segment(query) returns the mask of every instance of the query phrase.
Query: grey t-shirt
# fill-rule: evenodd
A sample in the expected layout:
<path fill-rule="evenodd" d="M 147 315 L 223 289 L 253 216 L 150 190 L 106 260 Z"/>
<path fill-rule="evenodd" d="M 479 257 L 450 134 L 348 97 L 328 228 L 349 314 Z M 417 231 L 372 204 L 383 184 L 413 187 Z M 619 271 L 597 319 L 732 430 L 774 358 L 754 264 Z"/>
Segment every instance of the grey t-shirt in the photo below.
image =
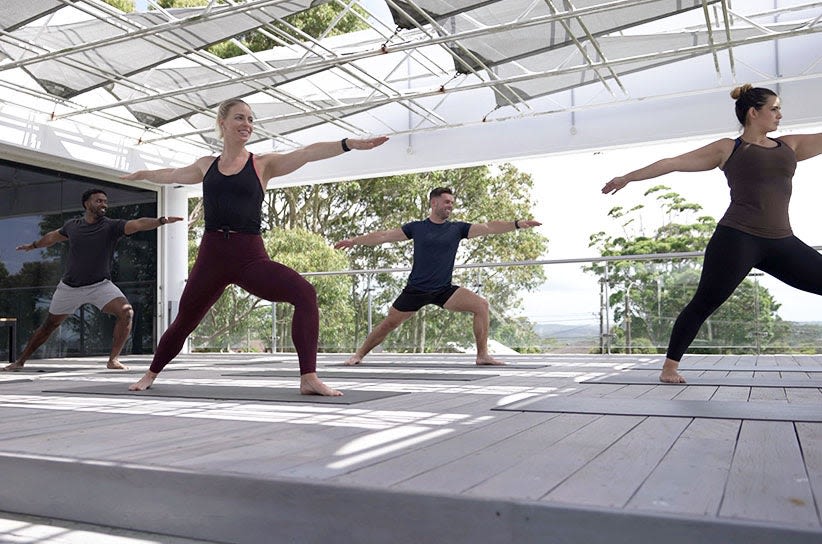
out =
<path fill-rule="evenodd" d="M 79 217 L 67 221 L 58 231 L 62 235 L 68 237 L 69 247 L 67 267 L 62 279 L 65 284 L 74 287 L 89 285 L 111 278 L 111 264 L 115 247 L 119 239 L 125 235 L 125 228 L 126 220 L 103 217 L 94 223 L 87 223 L 83 217 Z"/>

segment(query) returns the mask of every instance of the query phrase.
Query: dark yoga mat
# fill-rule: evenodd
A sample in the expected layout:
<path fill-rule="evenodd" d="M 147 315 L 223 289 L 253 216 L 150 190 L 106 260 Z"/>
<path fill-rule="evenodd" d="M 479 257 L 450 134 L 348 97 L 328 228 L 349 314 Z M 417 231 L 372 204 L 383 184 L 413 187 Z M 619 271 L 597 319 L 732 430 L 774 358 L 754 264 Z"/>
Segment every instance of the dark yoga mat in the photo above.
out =
<path fill-rule="evenodd" d="M 816 405 L 803 405 L 772 402 L 705 401 L 689 400 L 627 399 L 613 399 L 582 397 L 542 397 L 515 402 L 492 410 L 505 411 L 588 414 L 615 415 L 680 417 L 718 419 L 762 420 L 775 421 L 822 422 L 822 410 Z"/>
<path fill-rule="evenodd" d="M 802 372 L 807 373 L 822 372 L 822 367 L 810 367 L 792 366 L 788 367 L 780 366 L 739 366 L 725 365 L 723 366 L 695 366 L 691 367 L 685 366 L 680 366 L 678 370 L 687 372 L 692 371 L 713 371 L 726 372 L 730 371 L 735 372 Z M 642 366 L 626 367 L 622 370 L 661 370 L 661 364 L 656 367 L 650 366 Z"/>
<path fill-rule="evenodd" d="M 20 374 L 25 375 L 64 372 L 109 372 L 113 375 L 122 374 L 144 374 L 148 368 L 148 364 L 144 367 L 138 368 L 131 367 L 127 370 L 108 369 L 104 365 L 95 367 L 87 366 L 65 367 L 25 367 L 20 370 L 7 373 L 10 374 Z M 173 367 L 166 367 L 163 372 L 169 371 L 188 370 L 187 368 Z"/>
<path fill-rule="evenodd" d="M 499 376 L 494 374 L 483 375 L 479 374 L 448 374 L 436 373 L 406 372 L 333 371 L 325 370 L 319 372 L 319 376 L 324 379 L 395 380 L 414 380 L 437 381 L 470 381 Z M 222 374 L 222 376 L 231 377 L 295 377 L 296 370 L 262 370 L 264 371 Z"/>
<path fill-rule="evenodd" d="M 611 375 L 583 380 L 578 383 L 591 384 L 599 383 L 604 384 L 644 385 L 717 386 L 750 387 L 774 387 L 797 388 L 822 388 L 822 380 L 795 380 L 775 378 L 723 377 L 711 377 L 685 376 L 687 382 L 683 384 L 666 384 L 659 381 L 658 375 L 648 376 L 640 376 L 633 373 L 629 374 Z"/>
<path fill-rule="evenodd" d="M 550 365 L 544 364 L 518 364 L 496 365 L 478 365 L 470 363 L 458 364 L 460 363 L 437 363 L 433 362 L 429 363 L 422 362 L 414 363 L 370 363 L 366 362 L 359 365 L 345 365 L 342 363 L 323 364 L 325 368 L 333 367 L 366 368 L 372 367 L 375 368 L 401 368 L 405 369 L 414 368 L 437 369 L 489 370 L 522 369 L 540 369 Z"/>
<path fill-rule="evenodd" d="M 400 395 L 406 393 L 385 391 L 344 391 L 344 396 L 330 397 L 311 395 L 301 395 L 297 388 L 246 387 L 232 386 L 159 384 L 145 391 L 129 391 L 127 383 L 108 383 L 104 384 L 44 390 L 43 393 L 83 394 L 125 396 L 134 397 L 152 397 L 250 401 L 337 404 L 352 404 Z"/>

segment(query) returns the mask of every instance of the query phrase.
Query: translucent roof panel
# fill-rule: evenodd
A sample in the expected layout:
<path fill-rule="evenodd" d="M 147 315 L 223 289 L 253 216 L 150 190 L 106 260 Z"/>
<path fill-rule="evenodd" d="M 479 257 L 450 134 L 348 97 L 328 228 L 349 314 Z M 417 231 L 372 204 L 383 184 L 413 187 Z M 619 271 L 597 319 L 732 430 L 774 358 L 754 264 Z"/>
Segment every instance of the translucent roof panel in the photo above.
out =
<path fill-rule="evenodd" d="M 79 158 L 94 157 L 116 169 L 140 159 L 151 164 L 180 163 L 220 149 L 213 130 L 216 105 L 227 98 L 244 97 L 256 114 L 254 143 L 260 150 L 287 150 L 324 138 L 380 133 L 404 143 L 403 153 L 393 159 L 404 170 L 449 162 L 485 162 L 492 154 L 518 153 L 510 136 L 490 149 L 475 142 L 456 152 L 443 143 L 429 147 L 430 161 L 414 149 L 424 141 L 467 141 L 492 126 L 503 134 L 513 124 L 549 119 L 560 124 L 539 125 L 545 135 L 567 122 L 574 126 L 557 131 L 550 150 L 599 144 L 602 131 L 578 132 L 576 125 L 589 112 L 605 112 L 612 123 L 626 107 L 646 111 L 652 123 L 663 102 L 680 109 L 707 96 L 727 97 L 731 87 L 744 82 L 779 87 L 780 94 L 806 96 L 822 85 L 822 3 L 808 0 L 395 0 L 333 0 L 343 12 L 356 8 L 365 29 L 338 35 L 339 17 L 330 18 L 316 40 L 282 24 L 282 18 L 332 0 L 232 0 L 198 8 L 123 13 L 99 0 L 0 2 L 0 88 L 3 92 L 0 140 Z M 259 32 L 282 46 L 221 60 L 204 49 L 210 44 Z M 805 124 L 822 117 L 811 102 L 794 101 L 792 109 Z M 522 153 L 540 153 L 540 139 L 530 138 L 518 145 Z M 662 129 L 673 137 L 700 132 L 695 127 L 676 132 L 668 122 Z M 688 120 L 709 130 L 718 130 L 712 118 Z M 632 142 L 647 137 L 635 130 Z"/>
<path fill-rule="evenodd" d="M 279 18 L 311 7 L 311 0 L 285 2 L 260 1 L 248 3 L 238 7 L 218 5 L 204 18 L 202 8 L 179 9 L 157 12 L 117 14 L 104 19 L 97 18 L 61 23 L 47 19 L 42 25 L 33 24 L 14 32 L 14 41 L 0 43 L 0 50 L 28 72 L 51 94 L 67 99 L 109 82 L 117 77 L 130 75 L 172 59 L 258 28 Z"/>

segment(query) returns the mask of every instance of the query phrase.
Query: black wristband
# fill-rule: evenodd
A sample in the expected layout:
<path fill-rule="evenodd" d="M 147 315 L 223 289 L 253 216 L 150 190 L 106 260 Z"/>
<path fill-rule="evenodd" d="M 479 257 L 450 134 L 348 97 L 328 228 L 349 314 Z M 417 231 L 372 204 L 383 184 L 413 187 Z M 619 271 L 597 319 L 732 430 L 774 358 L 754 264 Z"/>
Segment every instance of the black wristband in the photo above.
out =
<path fill-rule="evenodd" d="M 167 224 L 168 221 L 166 217 L 164 216 L 160 216 L 158 219 L 159 222 L 161 226 Z"/>
<path fill-rule="evenodd" d="M 515 230 L 518 229 L 520 229 L 519 222 L 519 220 L 515 220 L 514 222 Z"/>
<path fill-rule="evenodd" d="M 343 152 L 347 152 L 351 151 L 347 143 L 347 138 L 343 138 L 341 141 L 341 145 L 343 150 Z"/>
<path fill-rule="evenodd" d="M 33 241 L 31 245 L 34 247 L 32 248 L 37 248 L 37 240 L 36 240 L 34 241 Z"/>

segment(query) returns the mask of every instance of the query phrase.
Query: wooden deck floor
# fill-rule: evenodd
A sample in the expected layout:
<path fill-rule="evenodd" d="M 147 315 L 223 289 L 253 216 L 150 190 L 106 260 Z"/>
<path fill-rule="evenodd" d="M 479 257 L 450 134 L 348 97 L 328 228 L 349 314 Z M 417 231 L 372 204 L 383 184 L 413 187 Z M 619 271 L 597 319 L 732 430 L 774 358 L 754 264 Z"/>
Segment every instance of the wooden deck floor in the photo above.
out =
<path fill-rule="evenodd" d="M 822 380 L 822 356 L 687 356 L 682 367 L 701 367 L 687 374 L 718 380 L 743 377 L 763 380 L 764 386 L 579 383 L 602 376 L 654 376 L 661 356 L 535 355 L 510 358 L 511 368 L 475 367 L 470 356 L 375 354 L 358 368 L 338 367 L 344 356 L 322 357 L 318 370 L 334 376 L 326 382 L 344 391 L 393 391 L 400 395 L 353 404 L 205 399 L 45 392 L 93 384 L 119 383 L 123 390 L 141 374 L 103 370 L 104 358 L 30 361 L 29 366 L 44 372 L 0 374 L 0 466 L 5 482 L 0 491 L 0 510 L 36 515 L 48 515 L 133 529 L 150 522 L 154 530 L 202 540 L 254 542 L 256 533 L 227 528 L 193 533 L 151 517 L 156 505 L 142 507 L 147 495 L 128 498 L 114 485 L 121 475 L 103 473 L 88 483 L 109 499 L 110 518 L 99 504 L 85 520 L 80 506 L 58 508 L 60 489 L 32 489 L 27 483 L 45 471 L 39 463 L 56 463 L 58 468 L 82 465 L 100 471 L 134 467 L 204 477 L 242 478 L 244 482 L 276 482 L 369 494 L 391 492 L 387 497 L 417 498 L 414 515 L 390 520 L 399 535 L 439 534 L 452 543 L 471 530 L 437 526 L 425 509 L 441 500 L 466 500 L 467 508 L 488 503 L 525 505 L 535 513 L 542 506 L 561 512 L 582 512 L 583 517 L 559 516 L 568 522 L 524 531 L 516 519 L 483 542 L 576 542 L 586 518 L 604 531 L 590 531 L 587 542 L 621 542 L 612 526 L 591 513 L 632 521 L 624 523 L 624 542 L 693 524 L 706 541 L 730 526 L 722 541 L 752 542 L 750 535 L 788 534 L 795 542 L 822 542 L 822 389 L 815 387 L 780 387 L 774 380 Z M 156 382 L 157 392 L 165 386 L 297 387 L 297 361 L 291 355 L 195 355 L 180 356 Z M 654 407 L 681 400 L 768 405 L 777 419 L 781 409 L 798 406 L 818 409 L 818 421 L 748 419 L 744 412 L 736 419 L 654 416 Z M 614 406 L 627 399 L 642 400 L 648 414 L 632 415 L 546 412 L 510 409 L 541 398 L 610 400 Z M 354 527 L 333 542 L 381 542 L 379 530 Z M 232 375 L 291 369 L 294 377 Z M 149 360 L 132 356 L 123 361 L 143 371 Z M 191 513 L 181 504 L 158 505 L 183 516 Z M 336 505 L 318 503 L 316 514 L 332 512 Z M 120 513 L 122 507 L 146 512 L 142 517 Z M 323 541 L 328 531 L 307 537 L 302 542 Z M 635 365 L 648 365 L 649 370 L 623 370 Z M 356 523 L 370 523 L 367 510 Z M 86 496 L 74 483 L 76 496 Z"/>

